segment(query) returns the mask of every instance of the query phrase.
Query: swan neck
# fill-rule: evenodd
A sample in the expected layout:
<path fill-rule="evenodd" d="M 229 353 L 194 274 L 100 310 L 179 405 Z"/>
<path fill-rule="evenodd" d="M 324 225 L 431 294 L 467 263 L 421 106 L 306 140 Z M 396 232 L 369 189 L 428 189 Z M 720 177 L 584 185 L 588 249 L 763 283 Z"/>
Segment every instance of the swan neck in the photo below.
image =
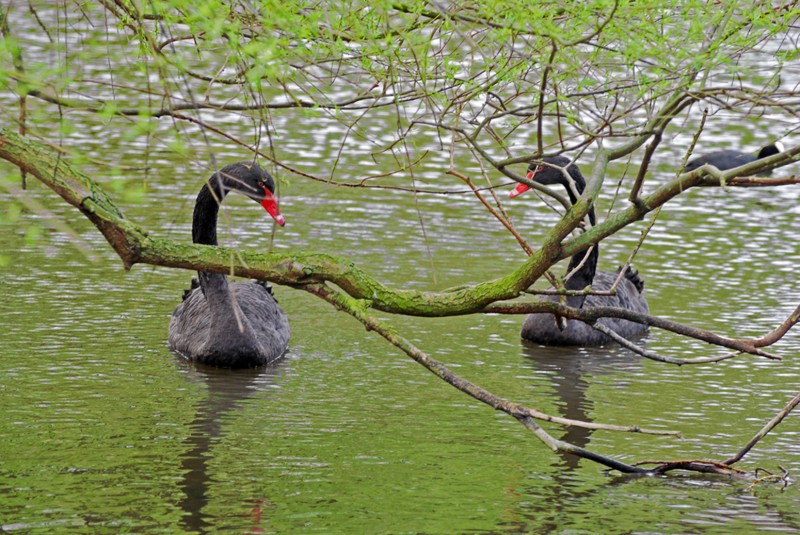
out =
<path fill-rule="evenodd" d="M 573 273 L 564 285 L 567 290 L 579 291 L 592 284 L 596 272 L 599 255 L 599 244 L 595 244 L 589 251 L 582 251 L 572 256 L 567 270 L 568 274 Z M 566 188 L 572 205 L 576 204 L 579 196 L 583 194 L 586 187 L 586 181 L 577 166 L 569 166 L 568 171 L 574 183 L 576 192 L 568 184 Z M 585 300 L 586 295 L 570 296 L 566 300 L 569 306 L 580 308 Z M 596 211 L 593 204 L 589 207 L 588 216 L 590 228 L 596 224 Z"/>
<path fill-rule="evenodd" d="M 213 190 L 206 183 L 199 193 L 196 200 L 193 216 L 192 235 L 194 244 L 217 245 L 217 224 L 219 207 L 227 192 L 221 187 L 214 187 Z"/>
<path fill-rule="evenodd" d="M 566 281 L 565 289 L 579 291 L 592 284 L 595 277 L 599 255 L 599 244 L 595 244 L 589 251 L 582 251 L 572 256 L 567 271 L 574 274 Z M 570 173 L 574 181 L 578 196 L 582 194 L 586 186 L 585 179 L 575 167 L 574 171 Z M 577 296 L 568 296 L 567 305 L 577 308 L 582 307 L 586 298 L 585 294 Z M 596 224 L 596 211 L 593 203 L 589 209 L 588 216 L 590 223 L 590 228 Z M 569 186 L 567 190 L 573 205 L 577 202 L 577 197 Z"/>
<path fill-rule="evenodd" d="M 218 244 L 217 237 L 217 224 L 219 207 L 226 194 L 223 187 L 211 187 L 207 184 L 202 188 L 197 197 L 194 210 L 192 231 L 193 243 L 216 246 Z M 212 311 L 212 313 L 217 307 L 230 308 L 230 295 L 226 276 L 219 273 L 197 271 L 200 285 Z"/>
<path fill-rule="evenodd" d="M 572 256 L 567 271 L 568 274 L 573 273 L 571 277 L 565 282 L 565 288 L 568 290 L 578 291 L 583 290 L 593 282 L 595 276 L 599 254 L 598 245 L 594 245 L 589 252 L 583 251 Z M 572 307 L 578 308 L 582 307 L 586 297 L 585 295 L 567 296 L 567 304 Z"/>

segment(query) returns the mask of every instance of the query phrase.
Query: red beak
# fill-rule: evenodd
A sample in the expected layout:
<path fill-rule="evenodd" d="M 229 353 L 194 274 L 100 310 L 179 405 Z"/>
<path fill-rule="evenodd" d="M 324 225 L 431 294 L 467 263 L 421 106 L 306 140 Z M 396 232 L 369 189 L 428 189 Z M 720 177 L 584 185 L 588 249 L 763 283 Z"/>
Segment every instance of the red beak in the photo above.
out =
<path fill-rule="evenodd" d="M 264 192 L 265 194 L 264 198 L 260 203 L 264 208 L 282 228 L 285 224 L 285 220 L 284 216 L 280 213 L 277 202 L 272 193 L 268 189 L 264 188 Z"/>
<path fill-rule="evenodd" d="M 521 194 L 530 189 L 530 186 L 525 184 L 519 183 L 516 188 L 509 192 L 508 198 L 513 198 Z M 529 171 L 526 176 L 527 180 L 532 180 L 535 173 L 534 171 Z"/>

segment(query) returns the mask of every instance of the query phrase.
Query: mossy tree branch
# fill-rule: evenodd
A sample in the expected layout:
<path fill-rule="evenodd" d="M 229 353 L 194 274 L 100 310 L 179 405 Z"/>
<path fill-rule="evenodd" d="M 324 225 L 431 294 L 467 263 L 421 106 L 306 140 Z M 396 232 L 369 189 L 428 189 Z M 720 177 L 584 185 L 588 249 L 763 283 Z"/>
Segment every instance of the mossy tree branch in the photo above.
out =
<path fill-rule="evenodd" d="M 125 216 L 96 183 L 70 166 L 52 146 L 0 129 L 0 156 L 35 176 L 93 222 L 129 269 L 137 263 L 228 273 L 270 281 L 308 291 L 349 314 L 454 387 L 516 418 L 554 451 L 577 455 L 626 472 L 663 472 L 674 467 L 729 473 L 732 462 L 681 461 L 661 464 L 655 471 L 629 465 L 554 439 L 534 419 L 575 425 L 504 400 L 452 373 L 373 316 L 369 309 L 424 317 L 493 312 L 515 314 L 550 312 L 594 325 L 600 317 L 623 317 L 743 352 L 772 357 L 760 349 L 777 341 L 798 321 L 800 308 L 773 332 L 753 340 L 730 339 L 657 318 L 613 309 L 575 310 L 557 303 L 517 299 L 556 262 L 587 249 L 694 187 L 761 186 L 797 181 L 732 178 L 793 161 L 800 148 L 724 174 L 709 166 L 655 185 L 646 165 L 657 144 L 653 141 L 688 107 L 701 101 L 724 107 L 778 108 L 796 117 L 795 92 L 782 93 L 777 83 L 745 88 L 738 69 L 727 69 L 723 64 L 738 65 L 740 52 L 756 48 L 760 36 L 789 29 L 788 7 L 743 10 L 731 3 L 699 25 L 664 9 L 654 18 L 648 4 L 616 2 L 587 11 L 529 5 L 523 17 L 498 25 L 492 5 L 393 5 L 390 18 L 380 9 L 352 10 L 321 18 L 312 6 L 288 6 L 291 25 L 261 12 L 255 4 L 231 13 L 226 32 L 218 33 L 216 16 L 183 26 L 185 15 L 166 2 L 148 2 L 140 9 L 104 0 L 101 4 L 140 47 L 143 57 L 135 67 L 150 69 L 147 87 L 122 86 L 120 77 L 76 78 L 66 63 L 54 72 L 21 69 L 22 61 L 14 61 L 5 78 L 18 84 L 22 103 L 27 96 L 52 109 L 69 108 L 86 116 L 134 118 L 143 126 L 162 116 L 201 127 L 203 144 L 212 134 L 234 142 L 298 174 L 312 175 L 261 150 L 261 143 L 246 143 L 240 132 L 221 128 L 189 112 L 210 111 L 240 112 L 243 118 L 256 118 L 259 132 L 274 126 L 266 110 L 312 109 L 344 127 L 339 153 L 370 111 L 396 109 L 397 133 L 390 145 L 404 146 L 405 158 L 387 174 L 409 175 L 426 157 L 411 155 L 408 141 L 421 126 L 454 135 L 487 170 L 492 167 L 518 181 L 510 166 L 555 149 L 578 159 L 591 146 L 597 147 L 586 190 L 574 207 L 561 198 L 567 213 L 543 238 L 541 247 L 500 278 L 436 292 L 388 288 L 346 258 L 314 253 L 243 253 L 158 238 Z M 603 186 L 609 162 L 630 155 L 650 141 L 629 200 L 599 224 L 573 237 Z M 734 75 L 733 82 L 716 87 L 707 86 L 708 73 L 717 70 Z M 222 63 L 231 67 L 231 76 L 207 76 L 203 71 L 221 73 L 219 43 L 225 43 Z M 82 97 L 119 87 L 121 96 L 106 100 Z M 405 103 L 419 104 L 422 110 L 405 126 Z M 191 27 L 190 46 L 173 46 Z M 628 30 L 632 19 L 645 26 L 634 37 Z M 51 49 L 23 39 L 43 56 Z M 215 94 L 214 101 L 198 101 L 193 94 Z M 361 187 L 372 177 L 363 177 L 346 185 Z M 646 57 L 631 57 L 636 50 L 648 50 Z M 87 39 L 89 49 L 98 48 L 98 41 Z M 432 46 L 431 35 L 444 46 Z M 342 21 L 334 29 L 327 20 Z M 528 139 L 535 123 L 535 140 Z"/>
<path fill-rule="evenodd" d="M 405 302 L 411 302 L 414 312 L 425 311 L 431 301 L 456 294 L 463 296 L 475 291 L 475 287 L 447 292 L 394 292 L 385 288 L 352 264 L 330 255 L 243 254 L 241 263 L 234 265 L 234 271 L 238 274 L 295 286 L 318 296 L 338 309 L 346 312 L 394 345 L 441 379 L 474 398 L 514 417 L 553 451 L 588 459 L 624 473 L 663 473 L 677 469 L 724 474 L 742 474 L 728 465 L 739 460 L 797 404 L 790 404 L 763 429 L 754 438 L 737 456 L 724 463 L 704 460 L 659 462 L 654 468 L 643 468 L 640 464 L 629 464 L 554 438 L 534 421 L 539 419 L 565 425 L 576 425 L 597 429 L 660 434 L 675 434 L 670 432 L 646 430 L 635 426 L 610 426 L 606 424 L 578 422 L 548 415 L 502 398 L 455 374 L 440 362 L 432 358 L 368 313 L 367 304 L 374 305 L 374 300 L 365 303 L 363 291 L 369 287 L 381 293 L 384 307 L 393 300 L 388 297 L 393 295 L 398 307 L 395 311 L 403 311 Z M 226 248 L 183 245 L 172 241 L 152 238 L 139 226 L 128 220 L 96 183 L 66 163 L 58 151 L 48 150 L 48 146 L 0 128 L 0 157 L 14 163 L 38 178 L 62 197 L 65 201 L 79 209 L 103 234 L 122 259 L 128 269 L 137 262 L 190 269 L 205 269 L 226 272 L 231 268 L 230 261 L 235 257 Z M 761 344 L 771 343 L 774 334 L 784 332 L 791 326 L 781 326 L 760 340 Z M 336 283 L 344 292 L 331 288 L 325 281 Z M 799 315 L 797 311 L 785 323 L 796 322 Z M 700 182 L 700 177 L 694 177 L 689 181 L 695 185 Z M 664 192 L 653 200 L 670 198 Z M 583 235 L 578 242 L 586 241 L 590 231 Z M 647 204 L 631 207 L 639 210 L 646 208 Z M 573 312 L 568 307 L 563 307 L 565 315 Z M 608 315 L 616 315 L 619 311 L 610 310 Z"/>
<path fill-rule="evenodd" d="M 582 219 L 589 205 L 582 198 L 545 237 L 542 246 L 510 273 L 498 279 L 436 292 L 387 288 L 352 262 L 333 255 L 314 253 L 234 253 L 230 248 L 195 245 L 154 237 L 139 225 L 127 219 L 98 184 L 69 165 L 60 152 L 41 142 L 26 138 L 6 129 L 0 129 L 0 156 L 36 177 L 83 213 L 98 228 L 121 258 L 126 270 L 138 263 L 185 269 L 213 271 L 264 280 L 288 286 L 327 282 L 334 283 L 354 298 L 366 301 L 370 307 L 381 311 L 415 316 L 436 317 L 486 312 L 498 312 L 519 313 L 513 306 L 496 304 L 518 298 L 556 262 L 582 251 L 639 219 L 692 187 L 725 184 L 732 186 L 765 185 L 764 178 L 755 183 L 731 178 L 736 171 L 720 173 L 704 168 L 682 175 L 662 186 L 636 204 L 620 210 L 605 221 L 574 238 L 565 239 Z M 789 161 L 800 152 L 799 145 L 783 153 L 746 166 L 755 170 Z M 552 311 L 552 302 L 525 303 L 525 312 Z M 605 162 L 601 161 L 593 171 L 594 176 L 603 173 Z M 603 310 L 598 317 L 615 314 L 614 310 Z M 581 312 L 562 310 L 566 314 L 580 316 Z M 782 178 L 775 183 L 787 183 Z"/>

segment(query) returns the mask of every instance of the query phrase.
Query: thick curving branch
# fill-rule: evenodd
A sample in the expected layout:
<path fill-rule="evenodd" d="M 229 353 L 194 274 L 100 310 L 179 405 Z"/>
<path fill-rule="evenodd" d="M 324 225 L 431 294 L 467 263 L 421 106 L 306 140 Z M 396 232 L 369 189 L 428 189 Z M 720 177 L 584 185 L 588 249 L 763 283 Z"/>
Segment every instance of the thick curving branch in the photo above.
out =
<path fill-rule="evenodd" d="M 372 308 L 389 312 L 430 317 L 477 313 L 493 302 L 515 298 L 540 277 L 550 265 L 562 257 L 560 240 L 569 233 L 568 221 L 558 226 L 546 245 L 536 252 L 515 271 L 499 279 L 438 292 L 389 289 L 349 261 L 327 254 L 280 254 L 236 253 L 228 248 L 194 245 L 153 237 L 138 225 L 127 219 L 96 183 L 70 166 L 57 151 L 50 149 L 46 144 L 25 138 L 5 129 L 0 129 L 0 156 L 36 177 L 90 219 L 121 258 L 126 270 L 138 263 L 195 270 L 213 271 L 260 279 L 291 286 L 326 281 L 334 283 L 355 298 L 367 300 Z"/>
<path fill-rule="evenodd" d="M 581 317 L 591 323 L 604 316 L 622 317 L 629 312 L 618 309 L 577 310 L 550 302 L 517 305 L 496 302 L 518 296 L 554 262 L 588 247 L 643 215 L 652 206 L 659 206 L 687 188 L 702 183 L 708 172 L 701 170 L 683 175 L 577 238 L 561 242 L 582 219 L 589 203 L 582 198 L 549 233 L 543 246 L 511 274 L 497 280 L 440 292 L 423 292 L 388 289 L 350 262 L 331 255 L 313 254 L 239 254 L 227 248 L 190 245 L 152 237 L 142 228 L 126 218 L 96 183 L 73 168 L 51 147 L 0 128 L 0 157 L 17 165 L 37 178 L 82 212 L 103 234 L 129 269 L 137 263 L 229 273 L 266 280 L 299 288 L 314 294 L 359 320 L 370 330 L 375 331 L 431 372 L 461 391 L 515 418 L 554 451 L 588 459 L 624 473 L 663 473 L 676 468 L 729 474 L 737 471 L 726 464 L 709 461 L 668 461 L 650 469 L 628 464 L 556 439 L 533 420 L 538 419 L 564 425 L 579 425 L 587 428 L 668 434 L 632 426 L 614 426 L 570 420 L 551 416 L 499 397 L 455 374 L 368 313 L 368 308 L 415 315 L 450 315 L 474 312 L 504 312 L 521 313 L 522 309 L 510 310 L 508 306 L 527 307 L 525 311 L 547 311 L 565 315 L 595 314 L 595 318 Z M 781 326 L 759 339 L 744 342 L 716 337 L 711 343 L 758 354 L 757 347 L 767 345 L 784 334 L 800 317 L 800 307 Z M 756 442 L 781 419 L 777 418 L 754 438 Z M 740 458 L 756 443 L 752 441 L 735 459 Z M 603 173 L 603 160 L 596 165 L 594 172 Z M 644 318 L 654 326 L 661 320 Z M 784 417 L 792 408 L 792 404 L 783 411 Z M 328 283 L 336 284 L 340 289 L 333 289 Z M 724 184 L 727 177 L 724 173 L 720 176 Z"/>
<path fill-rule="evenodd" d="M 289 286 L 328 282 L 335 284 L 355 299 L 363 300 L 370 308 L 387 312 L 427 317 L 437 317 L 489 312 L 510 313 L 535 312 L 551 312 L 568 317 L 589 316 L 577 318 L 593 322 L 600 317 L 622 317 L 623 311 L 604 308 L 581 312 L 555 308 L 558 304 L 542 301 L 532 304 L 500 303 L 518 298 L 557 261 L 581 252 L 692 187 L 699 185 L 713 185 L 704 168 L 682 175 L 662 186 L 636 204 L 622 210 L 575 238 L 567 239 L 570 233 L 582 220 L 591 203 L 584 196 L 545 237 L 542 246 L 510 273 L 498 279 L 436 292 L 387 288 L 352 262 L 332 255 L 311 253 L 239 253 L 227 248 L 195 245 L 150 236 L 147 231 L 125 217 L 96 182 L 74 169 L 62 158 L 62 154 L 45 144 L 19 135 L 6 129 L 0 129 L 0 156 L 36 177 L 83 213 L 97 227 L 121 258 L 126 270 L 138 263 L 193 270 L 206 270 L 265 280 Z M 709 342 L 754 354 L 755 344 L 737 345 L 723 337 L 717 337 Z M 800 152 L 800 146 L 765 160 L 764 165 L 789 161 Z M 719 174 L 719 180 L 729 186 L 739 184 L 730 177 L 734 171 Z M 662 328 L 657 320 L 627 318 Z M 605 161 L 600 161 L 593 171 L 594 175 L 603 172 Z M 663 327 L 689 336 L 693 335 L 689 326 L 680 331 L 668 327 Z"/>

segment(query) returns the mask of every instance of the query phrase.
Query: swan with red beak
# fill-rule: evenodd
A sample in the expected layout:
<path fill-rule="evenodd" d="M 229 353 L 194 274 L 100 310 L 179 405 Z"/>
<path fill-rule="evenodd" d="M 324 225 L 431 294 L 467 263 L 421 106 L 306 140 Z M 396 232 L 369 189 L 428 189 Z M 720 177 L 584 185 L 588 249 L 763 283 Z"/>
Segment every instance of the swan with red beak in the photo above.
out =
<path fill-rule="evenodd" d="M 598 271 L 599 244 L 595 244 L 588 249 L 577 253 L 571 257 L 563 287 L 569 292 L 565 299 L 567 305 L 574 308 L 617 307 L 644 314 L 649 313 L 648 305 L 643 295 L 644 284 L 635 271 L 627 267 L 622 277 L 618 277 L 619 270 L 615 273 Z M 613 341 L 608 335 L 579 320 L 559 320 L 551 313 L 535 313 L 527 316 L 521 331 L 521 338 L 544 345 L 573 345 L 584 346 L 604 344 Z M 543 185 L 562 185 L 566 190 L 572 205 L 576 203 L 586 186 L 585 180 L 578 167 L 564 156 L 542 158 L 541 163 L 531 163 L 525 178 Z M 621 319 L 606 317 L 597 321 L 625 339 L 647 332 L 647 325 Z M 528 185 L 520 184 L 508 194 L 512 199 L 530 189 Z M 594 206 L 587 212 L 591 227 L 597 223 Z M 589 287 L 596 292 L 607 292 L 609 296 L 583 292 Z M 558 302 L 563 297 L 550 295 L 544 298 Z M 608 292 L 614 286 L 615 292 Z"/>
<path fill-rule="evenodd" d="M 261 366 L 281 358 L 288 346 L 290 329 L 286 315 L 273 296 L 271 287 L 262 282 L 229 282 L 225 274 L 209 271 L 198 271 L 199 284 L 194 281 L 191 289 L 185 292 L 183 300 L 173 313 L 169 328 L 169 345 L 172 350 L 194 361 L 225 368 L 241 368 Z M 225 167 L 212 175 L 200 190 L 196 200 L 193 217 L 192 234 L 194 244 L 217 246 L 217 223 L 219 207 L 229 192 L 236 191 L 259 203 L 281 227 L 285 225 L 285 218 L 280 212 L 274 195 L 275 185 L 273 178 L 257 164 L 250 162 L 240 162 Z"/>

